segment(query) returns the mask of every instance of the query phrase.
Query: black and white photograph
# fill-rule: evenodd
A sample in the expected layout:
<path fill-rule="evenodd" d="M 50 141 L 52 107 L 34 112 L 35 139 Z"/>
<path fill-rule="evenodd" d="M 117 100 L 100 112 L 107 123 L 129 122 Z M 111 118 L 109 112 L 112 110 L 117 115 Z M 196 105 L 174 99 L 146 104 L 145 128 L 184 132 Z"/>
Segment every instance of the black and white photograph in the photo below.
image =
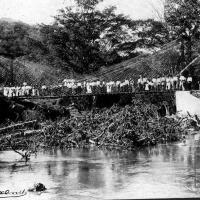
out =
<path fill-rule="evenodd" d="M 17 200 L 103 200 L 138 199 L 145 200 L 156 199 L 160 200 L 189 199 L 200 199 L 200 0 L 0 0 L 0 199 Z"/>

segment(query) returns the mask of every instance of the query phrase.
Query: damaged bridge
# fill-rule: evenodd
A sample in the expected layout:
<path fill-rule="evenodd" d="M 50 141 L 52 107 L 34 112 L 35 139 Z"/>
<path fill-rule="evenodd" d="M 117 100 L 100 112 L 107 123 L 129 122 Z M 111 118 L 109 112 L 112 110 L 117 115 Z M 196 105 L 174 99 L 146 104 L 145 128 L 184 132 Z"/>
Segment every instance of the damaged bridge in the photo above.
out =
<path fill-rule="evenodd" d="M 95 107 L 98 108 L 110 107 L 115 104 L 120 104 L 118 105 L 124 106 L 131 103 L 133 99 L 137 99 L 143 101 L 154 104 L 158 106 L 162 115 L 166 115 L 175 114 L 176 112 L 176 108 L 175 91 L 161 91 L 157 92 L 153 91 L 143 91 L 139 92 L 134 92 L 112 93 L 108 93 L 86 94 L 71 95 L 55 96 L 49 96 L 27 97 L 20 97 L 21 100 L 28 100 L 33 102 L 42 103 L 50 103 L 62 106 L 68 106 L 73 103 L 76 107 L 76 108 L 80 110 L 91 109 Z"/>

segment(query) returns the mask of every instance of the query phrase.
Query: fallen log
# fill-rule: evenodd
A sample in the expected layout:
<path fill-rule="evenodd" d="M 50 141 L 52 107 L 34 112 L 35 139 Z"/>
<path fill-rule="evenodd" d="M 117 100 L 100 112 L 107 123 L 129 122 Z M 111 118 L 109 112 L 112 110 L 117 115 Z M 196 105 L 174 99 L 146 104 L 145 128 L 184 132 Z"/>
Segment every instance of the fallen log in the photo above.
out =
<path fill-rule="evenodd" d="M 27 130 L 21 131 L 23 130 L 17 130 L 17 132 L 12 134 L 10 134 L 3 136 L 0 137 L 0 141 L 11 138 L 23 138 L 23 137 L 25 138 L 30 137 L 34 135 L 38 135 L 44 133 L 44 130 L 42 129 L 38 129 L 40 130 Z"/>
<path fill-rule="evenodd" d="M 42 129 L 38 130 L 28 130 L 24 132 L 24 137 L 26 137 L 40 134 L 44 133 L 44 130 Z"/>
<path fill-rule="evenodd" d="M 30 121 L 16 124 L 12 125 L 2 128 L 0 128 L 0 135 L 4 134 L 10 131 L 14 131 L 13 130 L 21 128 L 27 126 L 32 126 L 36 124 L 37 122 L 37 120 L 32 120 L 34 121 Z"/>

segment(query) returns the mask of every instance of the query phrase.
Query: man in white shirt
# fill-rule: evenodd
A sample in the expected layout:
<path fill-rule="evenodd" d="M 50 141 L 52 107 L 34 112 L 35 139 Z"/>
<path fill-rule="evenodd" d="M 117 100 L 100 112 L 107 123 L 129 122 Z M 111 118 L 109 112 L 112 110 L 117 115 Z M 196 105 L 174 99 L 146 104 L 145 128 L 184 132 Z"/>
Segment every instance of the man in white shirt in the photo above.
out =
<path fill-rule="evenodd" d="M 8 90 L 9 92 L 8 87 L 4 87 L 3 94 L 4 96 L 8 96 Z"/>
<path fill-rule="evenodd" d="M 107 82 L 106 85 L 106 89 L 107 93 L 111 93 L 111 86 L 110 82 Z"/>
<path fill-rule="evenodd" d="M 163 92 L 166 88 L 166 77 L 161 77 L 161 89 Z"/>
<path fill-rule="evenodd" d="M 88 94 L 91 94 L 92 92 L 91 85 L 88 81 L 86 85 L 86 90 Z"/>
<path fill-rule="evenodd" d="M 180 88 L 181 90 L 185 90 L 185 87 L 186 79 L 182 74 L 180 77 Z"/>
<path fill-rule="evenodd" d="M 142 80 L 142 87 L 144 91 L 145 89 L 145 87 L 148 81 L 146 77 L 145 76 Z"/>
<path fill-rule="evenodd" d="M 146 83 L 145 81 L 145 91 L 149 91 L 150 89 L 150 85 L 148 80 Z"/>
<path fill-rule="evenodd" d="M 120 92 L 120 87 L 121 81 L 116 81 L 117 92 Z"/>
<path fill-rule="evenodd" d="M 161 89 L 161 78 L 157 78 L 156 81 L 157 79 L 157 86 L 159 92 Z"/>
<path fill-rule="evenodd" d="M 63 81 L 63 85 L 66 87 L 68 82 L 67 79 L 64 79 Z"/>
<path fill-rule="evenodd" d="M 166 80 L 166 90 L 171 90 L 171 77 L 167 77 Z"/>
<path fill-rule="evenodd" d="M 129 80 L 130 90 L 131 92 L 135 92 L 134 81 L 135 80 L 131 79 Z"/>
<path fill-rule="evenodd" d="M 155 92 L 157 89 L 157 83 L 156 78 L 154 78 L 152 79 L 153 85 L 153 87 L 152 87 Z"/>
<path fill-rule="evenodd" d="M 140 76 L 137 83 L 138 84 L 138 88 L 141 92 L 143 89 L 143 79 L 141 75 Z"/>

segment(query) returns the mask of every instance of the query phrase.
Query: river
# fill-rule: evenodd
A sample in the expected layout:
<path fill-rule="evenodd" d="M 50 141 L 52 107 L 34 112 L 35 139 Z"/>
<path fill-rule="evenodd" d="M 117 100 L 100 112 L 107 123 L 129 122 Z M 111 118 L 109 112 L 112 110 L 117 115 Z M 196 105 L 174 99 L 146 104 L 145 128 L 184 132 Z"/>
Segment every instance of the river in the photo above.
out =
<path fill-rule="evenodd" d="M 125 151 L 110 151 L 94 149 L 70 150 L 64 151 L 56 150 L 41 152 L 36 157 L 32 156 L 29 166 L 14 167 L 13 163 L 20 158 L 17 154 L 11 151 L 6 151 L 0 152 L 0 191 L 8 189 L 12 191 L 26 190 L 31 187 L 36 183 L 41 182 L 49 189 L 43 193 L 34 193 L 28 192 L 25 196 L 18 198 L 21 200 L 27 199 L 42 200 L 54 200 L 66 199 L 70 200 L 87 199 L 113 199 L 164 198 L 179 198 L 200 197 L 200 142 L 199 135 L 188 137 L 186 144 L 178 143 L 157 146 L 133 152 Z"/>

